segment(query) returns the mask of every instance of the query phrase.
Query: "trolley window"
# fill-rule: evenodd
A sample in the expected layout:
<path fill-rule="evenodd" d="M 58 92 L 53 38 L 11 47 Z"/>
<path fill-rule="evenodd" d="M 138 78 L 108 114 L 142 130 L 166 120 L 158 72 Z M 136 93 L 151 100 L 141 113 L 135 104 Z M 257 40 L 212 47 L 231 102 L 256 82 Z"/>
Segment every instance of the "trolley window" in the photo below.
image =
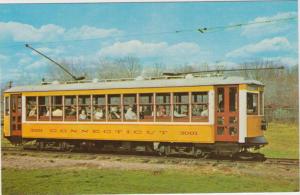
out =
<path fill-rule="evenodd" d="M 91 118 L 91 104 L 90 95 L 82 95 L 84 96 L 79 96 L 78 99 L 78 106 L 79 114 L 78 118 L 80 121 L 84 121 L 92 119 Z"/>
<path fill-rule="evenodd" d="M 208 92 L 193 92 L 192 95 L 192 100 L 191 104 L 192 108 L 192 122 L 204 122 L 208 121 L 208 116 L 209 112 L 208 107 Z"/>
<path fill-rule="evenodd" d="M 93 95 L 93 120 L 100 121 L 106 120 L 106 99 L 105 95 Z"/>
<path fill-rule="evenodd" d="M 153 103 L 153 94 L 140 94 L 139 97 L 139 107 L 140 117 L 140 121 L 152 121 L 154 120 L 153 111 L 154 108 Z"/>
<path fill-rule="evenodd" d="M 28 97 L 30 96 L 26 97 L 26 120 L 31 121 L 36 121 L 37 119 L 37 97 L 33 96 L 35 97 Z"/>
<path fill-rule="evenodd" d="M 136 121 L 137 119 L 137 100 L 137 95 L 135 94 L 127 94 L 123 96 L 123 105 L 124 121 Z"/>
<path fill-rule="evenodd" d="M 111 121 L 120 121 L 121 119 L 121 96 L 119 95 L 109 95 L 108 98 L 108 105 L 109 115 L 108 119 Z"/>
<path fill-rule="evenodd" d="M 171 110 L 170 97 L 170 93 L 161 93 L 156 95 L 156 121 L 161 122 L 170 121 L 171 119 Z"/>
<path fill-rule="evenodd" d="M 50 97 L 48 96 L 42 96 L 38 97 L 38 102 L 39 112 L 38 116 L 39 114 L 39 120 L 44 121 L 48 121 L 50 118 Z"/>
<path fill-rule="evenodd" d="M 5 97 L 5 116 L 8 116 L 9 114 L 10 107 L 9 104 L 9 97 Z"/>
<path fill-rule="evenodd" d="M 187 93 L 174 93 L 173 98 L 174 105 L 174 109 L 173 114 L 175 123 L 176 122 L 188 122 L 189 120 L 189 94 Z"/>
<path fill-rule="evenodd" d="M 62 96 L 52 96 L 52 100 L 51 103 L 52 101 L 51 112 L 51 119 L 55 121 L 59 121 L 63 119 L 63 111 Z"/>
<path fill-rule="evenodd" d="M 258 113 L 258 94 L 254 93 L 247 93 L 247 114 L 250 115 L 257 115 Z"/>
<path fill-rule="evenodd" d="M 77 100 L 76 96 L 65 96 L 64 99 L 64 104 L 65 108 L 64 106 L 65 112 L 65 120 L 68 121 L 75 121 L 77 117 L 76 118 L 77 114 Z"/>

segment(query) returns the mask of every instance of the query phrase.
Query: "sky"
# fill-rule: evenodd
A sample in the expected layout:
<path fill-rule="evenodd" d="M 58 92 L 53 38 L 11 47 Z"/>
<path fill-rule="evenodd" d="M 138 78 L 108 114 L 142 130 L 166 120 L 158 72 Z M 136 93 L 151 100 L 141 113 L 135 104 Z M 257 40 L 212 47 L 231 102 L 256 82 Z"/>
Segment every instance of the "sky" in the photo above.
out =
<path fill-rule="evenodd" d="M 165 64 L 168 68 L 177 67 L 185 64 L 193 66 L 200 66 L 205 63 L 211 65 L 218 63 L 222 64 L 224 68 L 237 66 L 242 63 L 258 60 L 269 60 L 279 62 L 286 66 L 298 65 L 298 34 L 297 19 L 266 24 L 247 25 L 236 28 L 229 28 L 201 33 L 196 29 L 250 23 L 269 20 L 277 20 L 283 18 L 298 17 L 297 1 L 266 1 L 264 2 L 217 2 L 129 3 L 52 4 L 0 4 L 0 45 L 1 87 L 11 80 L 17 85 L 37 83 L 44 77 L 50 79 L 48 73 L 49 67 L 56 66 L 23 46 L 27 43 L 54 59 L 58 61 L 66 60 L 83 65 L 85 69 L 93 68 L 99 59 L 114 59 L 129 56 L 137 57 L 145 67 L 158 63 Z"/>

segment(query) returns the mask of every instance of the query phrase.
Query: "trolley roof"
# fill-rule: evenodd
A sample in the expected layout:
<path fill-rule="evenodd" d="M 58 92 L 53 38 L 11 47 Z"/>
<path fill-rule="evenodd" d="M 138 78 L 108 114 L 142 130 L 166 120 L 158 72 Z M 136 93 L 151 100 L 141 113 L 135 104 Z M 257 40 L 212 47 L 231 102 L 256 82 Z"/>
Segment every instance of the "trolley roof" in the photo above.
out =
<path fill-rule="evenodd" d="M 143 80 L 120 81 L 100 82 L 79 83 L 61 84 L 34 85 L 23 86 L 19 86 L 13 87 L 4 92 L 34 92 L 57 91 L 61 91 L 84 90 L 90 90 L 113 89 L 118 89 L 141 88 L 146 88 L 177 87 L 200 86 L 222 85 L 243 84 L 248 84 L 263 85 L 262 83 L 256 80 L 247 80 L 242 77 L 191 77 L 193 78 L 170 79 Z"/>

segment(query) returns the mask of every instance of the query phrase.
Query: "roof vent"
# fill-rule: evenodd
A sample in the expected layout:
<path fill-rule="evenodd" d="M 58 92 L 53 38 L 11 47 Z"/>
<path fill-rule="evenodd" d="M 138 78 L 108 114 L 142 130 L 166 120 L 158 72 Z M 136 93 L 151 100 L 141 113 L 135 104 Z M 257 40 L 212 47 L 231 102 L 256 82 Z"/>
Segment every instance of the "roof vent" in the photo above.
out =
<path fill-rule="evenodd" d="M 139 76 L 135 78 L 136 81 L 140 81 L 145 79 L 144 78 L 143 76 Z"/>
<path fill-rule="evenodd" d="M 191 79 L 195 77 L 191 74 L 187 74 L 185 77 L 185 79 Z"/>
<path fill-rule="evenodd" d="M 99 81 L 99 79 L 95 78 L 91 81 L 94 83 L 98 83 Z"/>

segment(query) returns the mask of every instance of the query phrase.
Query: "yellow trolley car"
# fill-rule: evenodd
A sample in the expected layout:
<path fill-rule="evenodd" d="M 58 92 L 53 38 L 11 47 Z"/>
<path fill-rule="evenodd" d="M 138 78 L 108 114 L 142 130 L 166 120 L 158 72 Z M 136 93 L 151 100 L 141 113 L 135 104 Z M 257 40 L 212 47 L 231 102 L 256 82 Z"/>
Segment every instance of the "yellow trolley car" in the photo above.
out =
<path fill-rule="evenodd" d="M 228 155 L 234 155 L 251 148 L 258 149 L 268 143 L 262 134 L 266 127 L 263 117 L 264 113 L 263 106 L 263 83 L 253 80 L 246 80 L 241 77 L 196 77 L 189 75 L 181 78 L 140 79 L 121 81 L 116 81 L 69 83 L 62 83 L 54 82 L 49 84 L 13 87 L 5 91 L 4 136 L 15 144 L 35 140 L 37 145 L 41 149 L 54 146 L 64 150 L 78 147 L 97 148 L 110 148 L 123 150 L 152 151 L 162 154 L 191 154 L 196 156 L 205 157 L 209 154 Z"/>

